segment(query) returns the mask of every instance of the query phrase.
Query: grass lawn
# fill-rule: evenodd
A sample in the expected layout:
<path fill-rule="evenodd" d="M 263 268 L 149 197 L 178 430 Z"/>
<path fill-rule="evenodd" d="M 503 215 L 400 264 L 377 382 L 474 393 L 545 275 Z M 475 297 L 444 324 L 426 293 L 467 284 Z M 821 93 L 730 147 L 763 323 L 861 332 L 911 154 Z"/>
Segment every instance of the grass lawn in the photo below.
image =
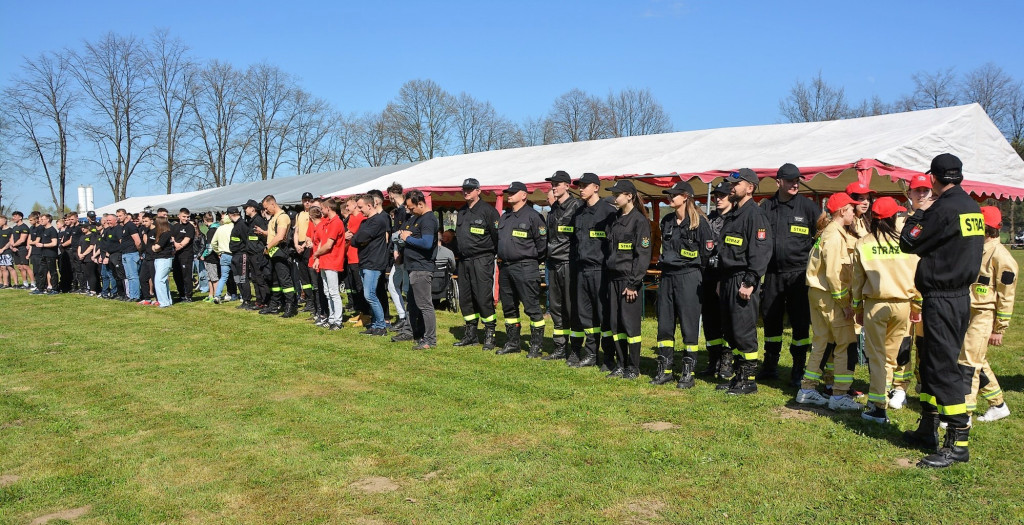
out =
<path fill-rule="evenodd" d="M 912 394 L 909 409 L 889 412 L 895 424 L 885 428 L 863 421 L 857 413 L 835 414 L 793 409 L 794 390 L 779 382 L 762 384 L 756 396 L 727 396 L 702 379 L 692 391 L 605 378 L 596 368 L 570 369 L 563 364 L 452 347 L 450 331 L 462 323 L 458 314 L 439 313 L 441 347 L 425 352 L 356 333 L 354 328 L 331 333 L 299 319 L 266 318 L 225 305 L 198 303 L 162 310 L 71 295 L 51 297 L 0 289 L 0 523 L 26 523 L 43 516 L 73 518 L 75 523 L 680 523 L 728 522 L 847 523 L 1020 523 L 1024 518 L 1024 487 L 1017 478 L 1024 449 L 1024 323 L 1016 319 L 1004 346 L 989 353 L 1014 415 L 998 423 L 978 424 L 971 436 L 971 461 L 939 472 L 912 467 L 924 453 L 899 445 L 899 432 L 917 425 L 917 398 Z M 654 319 L 644 322 L 644 374 L 653 373 Z M 867 367 L 858 368 L 855 388 L 867 391 Z M 789 355 L 784 351 L 781 374 L 788 377 Z"/>

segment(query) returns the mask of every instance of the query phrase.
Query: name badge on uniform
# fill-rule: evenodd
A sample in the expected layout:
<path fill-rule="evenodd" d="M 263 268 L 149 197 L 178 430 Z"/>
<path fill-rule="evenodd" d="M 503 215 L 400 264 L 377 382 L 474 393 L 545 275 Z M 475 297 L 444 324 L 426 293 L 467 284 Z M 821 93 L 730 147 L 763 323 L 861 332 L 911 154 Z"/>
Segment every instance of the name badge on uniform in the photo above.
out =
<path fill-rule="evenodd" d="M 248 240 L 251 241 L 256 241 L 258 240 L 258 236 L 254 236 L 250 235 L 249 237 L 248 235 Z"/>
<path fill-rule="evenodd" d="M 514 230 L 512 231 L 512 235 L 513 237 L 522 238 L 526 238 L 528 237 L 528 233 L 527 231 L 519 230 Z"/>
<path fill-rule="evenodd" d="M 270 248 L 268 251 L 269 256 L 273 257 L 278 250 L 279 248 L 275 246 L 275 247 Z"/>
<path fill-rule="evenodd" d="M 572 226 L 568 226 L 560 225 L 558 226 L 557 227 L 557 232 L 562 233 L 573 233 L 574 231 L 574 227 Z"/>
<path fill-rule="evenodd" d="M 632 250 L 633 248 L 633 243 L 618 243 L 618 249 L 621 250 Z"/>
<path fill-rule="evenodd" d="M 965 237 L 972 236 L 977 236 L 984 235 L 985 231 L 984 218 L 982 214 L 978 213 L 959 214 L 961 235 Z"/>
<path fill-rule="evenodd" d="M 689 258 L 697 258 L 699 254 L 698 253 L 698 252 L 694 250 L 690 250 L 682 249 L 680 253 L 683 256 Z"/>
<path fill-rule="evenodd" d="M 479 227 L 470 227 L 469 229 L 470 233 L 474 234 L 481 235 L 485 234 L 486 232 L 485 228 Z"/>
<path fill-rule="evenodd" d="M 726 244 L 737 246 L 743 246 L 743 237 L 727 236 L 723 239 Z"/>
<path fill-rule="evenodd" d="M 809 235 L 809 228 L 804 226 L 791 225 L 789 232 L 804 235 Z"/>
<path fill-rule="evenodd" d="M 592 230 L 590 232 L 590 238 L 606 238 L 606 232 L 604 231 Z"/>
<path fill-rule="evenodd" d="M 986 295 L 988 292 L 988 287 L 983 285 L 977 285 L 975 288 L 975 292 L 979 295 Z"/>

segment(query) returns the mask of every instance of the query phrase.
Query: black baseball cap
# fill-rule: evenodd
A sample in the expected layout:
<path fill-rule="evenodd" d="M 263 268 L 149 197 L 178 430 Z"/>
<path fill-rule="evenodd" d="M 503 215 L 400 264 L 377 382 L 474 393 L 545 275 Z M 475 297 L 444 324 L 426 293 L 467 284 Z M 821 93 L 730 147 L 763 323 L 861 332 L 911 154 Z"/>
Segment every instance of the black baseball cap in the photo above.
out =
<path fill-rule="evenodd" d="M 616 181 L 614 185 L 609 189 L 610 192 L 615 193 L 627 193 L 636 194 L 637 192 L 635 185 L 630 181 L 625 179 L 621 179 Z"/>
<path fill-rule="evenodd" d="M 305 201 L 306 200 L 312 200 L 314 199 L 314 195 L 310 192 L 304 192 L 301 197 L 301 200 Z"/>
<path fill-rule="evenodd" d="M 747 168 L 743 168 L 730 174 L 728 178 L 728 182 L 735 183 L 741 181 L 741 180 L 749 182 L 756 186 L 758 185 L 759 181 L 757 174 L 751 169 Z"/>
<path fill-rule="evenodd" d="M 574 185 L 578 187 L 582 187 L 588 184 L 596 184 L 600 185 L 600 179 L 597 175 L 593 173 L 588 172 L 581 175 L 582 176 L 574 182 Z"/>
<path fill-rule="evenodd" d="M 777 172 L 776 177 L 780 179 L 787 180 L 792 180 L 801 178 L 801 174 L 798 167 L 791 163 L 786 163 L 781 166 Z"/>
<path fill-rule="evenodd" d="M 954 155 L 948 153 L 944 153 L 933 158 L 930 169 L 926 173 L 931 174 L 942 182 L 949 183 L 957 183 L 963 180 L 962 168 L 963 166 L 961 160 Z"/>
<path fill-rule="evenodd" d="M 245 204 L 243 207 L 246 208 L 251 207 L 257 210 L 259 210 L 261 205 L 254 200 L 250 198 Z"/>
<path fill-rule="evenodd" d="M 96 216 L 96 212 L 91 210 L 86 213 L 87 217 L 91 218 L 95 218 Z"/>
<path fill-rule="evenodd" d="M 232 206 L 231 206 L 227 208 L 227 214 L 231 215 L 234 214 L 238 214 L 240 213 L 238 207 Z"/>
<path fill-rule="evenodd" d="M 463 181 L 462 186 L 462 190 L 475 190 L 480 188 L 480 184 L 478 180 L 474 178 L 468 178 Z"/>
<path fill-rule="evenodd" d="M 732 191 L 732 186 L 727 180 L 723 180 L 717 185 L 713 188 L 712 193 L 719 193 L 725 195 L 729 195 Z"/>
<path fill-rule="evenodd" d="M 545 178 L 545 181 L 556 183 L 570 183 L 572 182 L 571 178 L 568 173 L 562 170 L 557 170 L 551 177 Z"/>
<path fill-rule="evenodd" d="M 668 195 L 676 195 L 685 193 L 691 196 L 695 195 L 692 186 L 688 182 L 684 181 L 679 181 L 669 188 L 663 191 L 662 193 Z"/>
<path fill-rule="evenodd" d="M 503 193 L 509 194 L 516 193 L 521 191 L 528 192 L 528 190 L 525 184 L 518 181 L 514 181 L 509 186 Z"/>

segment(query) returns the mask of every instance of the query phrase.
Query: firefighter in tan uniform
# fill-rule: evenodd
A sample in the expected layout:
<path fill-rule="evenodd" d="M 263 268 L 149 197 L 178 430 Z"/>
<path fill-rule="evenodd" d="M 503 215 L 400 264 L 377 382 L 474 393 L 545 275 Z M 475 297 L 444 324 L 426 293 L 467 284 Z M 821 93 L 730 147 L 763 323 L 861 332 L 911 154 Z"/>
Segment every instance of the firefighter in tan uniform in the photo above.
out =
<path fill-rule="evenodd" d="M 986 228 L 986 235 L 980 273 L 977 282 L 971 287 L 971 319 L 959 360 L 961 365 L 974 368 L 971 392 L 966 399 L 968 413 L 975 411 L 978 394 L 988 403 L 988 412 L 976 419 L 985 423 L 1008 417 L 1009 411 L 996 378 L 989 365 L 986 354 L 990 344 L 1000 346 L 1012 315 L 1018 266 L 1015 260 L 999 240 L 1001 225 L 1001 214 L 997 207 L 987 206 L 981 208 Z"/>
<path fill-rule="evenodd" d="M 913 283 L 918 261 L 917 255 L 903 253 L 899 247 L 899 230 L 897 226 L 897 213 L 905 210 L 891 197 L 882 197 L 873 202 L 867 235 L 857 241 L 852 257 L 853 271 L 851 289 L 853 306 L 858 324 L 862 324 L 870 378 L 867 409 L 861 418 L 883 424 L 889 423 L 886 410 L 888 400 L 887 393 L 892 382 L 897 356 L 910 327 L 911 318 L 920 319 L 921 299 Z"/>
<path fill-rule="evenodd" d="M 853 380 L 853 372 L 856 362 L 856 335 L 854 331 L 854 313 L 851 305 L 850 284 L 851 279 L 850 253 L 857 239 L 849 230 L 855 219 L 854 208 L 856 204 L 846 193 L 837 193 L 828 198 L 827 210 L 818 221 L 819 238 L 811 250 L 806 273 L 813 335 L 811 354 L 795 402 L 802 404 L 826 405 L 833 410 L 859 410 L 863 407 L 847 394 Z M 834 354 L 835 369 L 832 395 L 828 399 L 815 389 L 822 378 L 822 371 L 829 358 L 829 343 L 835 343 Z"/>

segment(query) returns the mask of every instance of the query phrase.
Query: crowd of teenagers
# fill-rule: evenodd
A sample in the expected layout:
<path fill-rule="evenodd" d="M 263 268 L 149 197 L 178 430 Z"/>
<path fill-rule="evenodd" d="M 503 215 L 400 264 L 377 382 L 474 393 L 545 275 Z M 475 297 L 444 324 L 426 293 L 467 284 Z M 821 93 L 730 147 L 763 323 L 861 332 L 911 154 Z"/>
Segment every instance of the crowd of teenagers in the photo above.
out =
<path fill-rule="evenodd" d="M 617 180 L 603 199 L 600 178 L 589 172 L 574 180 L 563 170 L 550 176 L 546 218 L 532 206 L 527 185 L 514 181 L 503 192 L 505 213 L 483 200 L 477 179 L 463 181 L 464 204 L 457 212 L 454 231 L 444 231 L 425 194 L 398 185 L 345 199 L 302 196 L 302 211 L 286 213 L 271 195 L 196 220 L 183 208 L 172 223 L 166 212 L 79 217 L 73 213 L 56 222 L 47 214 L 0 216 L 0 287 L 32 289 L 34 294 L 78 293 L 163 307 L 171 307 L 170 275 L 181 302 L 192 302 L 195 264 L 209 302 L 241 300 L 237 308 L 284 317 L 296 317 L 301 301 L 314 324 L 333 331 L 359 325 L 362 334 L 413 342 L 415 350 L 428 350 L 438 343 L 432 292 L 439 260 L 456 269 L 459 307 L 466 324 L 454 347 L 478 346 L 502 354 L 519 353 L 526 342 L 527 357 L 564 361 L 570 367 L 599 367 L 611 378 L 634 379 L 639 377 L 644 290 L 654 290 L 657 316 L 656 367 L 650 383 L 690 388 L 697 373 L 723 380 L 717 388 L 731 394 L 755 394 L 758 381 L 778 381 L 785 319 L 789 319 L 793 365 L 787 382 L 797 389 L 795 403 L 858 411 L 865 420 L 889 425 L 887 410 L 904 408 L 913 379 L 923 415 L 917 429 L 903 433 L 909 444 L 933 450 L 919 465 L 937 468 L 968 460 L 968 437 L 973 421 L 994 422 L 1010 414 L 986 355 L 989 345 L 999 346 L 1012 316 L 1017 264 L 1000 242 L 1001 218 L 997 207 L 981 207 L 961 189 L 962 165 L 957 157 L 945 153 L 934 158 L 930 172 L 910 180 L 907 206 L 856 181 L 820 205 L 800 194 L 801 170 L 785 163 L 776 174 L 779 191 L 758 203 L 752 201 L 760 179 L 751 169 L 736 170 L 712 189 L 713 212 L 705 215 L 687 181 L 663 190 L 671 209 L 653 229 L 637 187 L 628 179 Z M 868 365 L 869 385 L 864 405 L 852 385 L 856 365 Z M 504 323 L 504 342 L 498 346 L 495 276 Z M 546 324 L 543 297 L 553 328 L 551 353 L 543 355 Z M 700 326 L 708 355 L 705 369 L 696 370 Z M 988 410 L 973 419 L 979 395 Z M 763 322 L 763 359 L 757 328 Z M 945 441 L 939 447 L 939 428 L 946 428 Z"/>

